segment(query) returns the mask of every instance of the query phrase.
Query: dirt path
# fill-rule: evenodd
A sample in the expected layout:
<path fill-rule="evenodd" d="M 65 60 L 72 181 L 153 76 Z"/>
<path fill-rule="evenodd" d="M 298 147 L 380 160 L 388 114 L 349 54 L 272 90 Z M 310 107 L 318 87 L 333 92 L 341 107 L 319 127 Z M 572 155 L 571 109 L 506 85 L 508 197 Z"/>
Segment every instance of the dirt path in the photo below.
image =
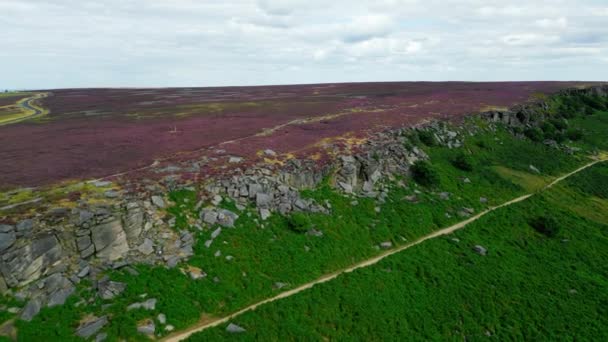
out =
<path fill-rule="evenodd" d="M 324 283 L 336 278 L 341 274 L 353 272 L 358 269 L 374 265 L 383 259 L 434 238 L 453 233 L 455 231 L 463 228 L 469 224 L 496 210 L 525 200 L 551 187 L 567 178 L 584 170 L 600 162 L 608 161 L 608 156 L 603 156 L 571 172 L 557 178 L 537 192 L 524 195 L 488 209 L 459 223 L 424 236 L 414 241 L 383 253 L 370 259 L 365 260 L 351 266 L 326 275 L 313 281 L 306 283 L 295 288 L 281 293 L 275 296 L 253 304 L 222 318 L 207 319 L 184 331 L 176 333 L 167 337 L 162 341 L 171 342 L 175 342 L 183 340 L 189 337 L 193 334 L 228 322 L 241 314 L 251 311 L 262 305 L 284 298 L 291 296 L 309 289 L 318 284 Z"/>

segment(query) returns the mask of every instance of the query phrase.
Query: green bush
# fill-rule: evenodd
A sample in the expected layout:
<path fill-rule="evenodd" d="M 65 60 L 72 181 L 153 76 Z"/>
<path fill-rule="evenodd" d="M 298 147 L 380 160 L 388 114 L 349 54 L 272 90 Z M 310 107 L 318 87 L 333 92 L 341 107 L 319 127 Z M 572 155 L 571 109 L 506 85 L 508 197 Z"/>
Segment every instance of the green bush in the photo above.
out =
<path fill-rule="evenodd" d="M 308 231 L 311 228 L 312 224 L 309 216 L 304 213 L 300 212 L 295 212 L 290 215 L 287 220 L 289 229 L 295 232 L 299 233 Z"/>
<path fill-rule="evenodd" d="M 552 237 L 556 236 L 559 232 L 560 228 L 559 222 L 554 218 L 550 216 L 542 216 L 534 218 L 529 222 L 530 226 L 540 233 L 548 237 Z"/>
<path fill-rule="evenodd" d="M 570 128 L 572 129 L 568 129 L 566 133 L 567 138 L 573 141 L 577 141 L 583 138 L 583 133 L 580 129 Z"/>
<path fill-rule="evenodd" d="M 437 145 L 437 141 L 433 132 L 431 131 L 419 131 L 418 133 L 418 137 L 420 141 L 424 144 L 429 147 L 432 147 Z"/>
<path fill-rule="evenodd" d="M 536 142 L 540 142 L 544 139 L 544 135 L 543 131 L 539 128 L 537 127 L 533 127 L 535 128 L 529 128 L 524 131 L 525 136 L 529 138 L 531 140 Z"/>
<path fill-rule="evenodd" d="M 543 124 L 542 122 L 541 128 L 545 137 L 551 138 L 555 135 L 556 131 L 556 127 L 552 124 L 549 122 L 544 122 Z"/>
<path fill-rule="evenodd" d="M 568 128 L 568 121 L 562 118 L 563 119 L 551 119 L 550 122 L 556 129 L 560 130 L 564 130 Z"/>
<path fill-rule="evenodd" d="M 474 169 L 474 161 L 472 157 L 471 156 L 464 153 L 460 153 L 452 160 L 452 164 L 457 168 L 464 171 L 473 171 Z"/>
<path fill-rule="evenodd" d="M 413 178 L 418 184 L 429 187 L 437 186 L 439 184 L 440 180 L 438 172 L 434 169 L 430 163 L 426 161 L 418 160 L 420 161 L 415 162 L 411 169 Z"/>

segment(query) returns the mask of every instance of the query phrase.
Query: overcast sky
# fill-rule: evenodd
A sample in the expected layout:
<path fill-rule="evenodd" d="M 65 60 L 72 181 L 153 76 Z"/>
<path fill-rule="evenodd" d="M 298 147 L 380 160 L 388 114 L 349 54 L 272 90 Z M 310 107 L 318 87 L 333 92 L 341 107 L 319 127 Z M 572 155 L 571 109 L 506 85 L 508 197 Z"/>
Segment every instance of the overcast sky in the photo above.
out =
<path fill-rule="evenodd" d="M 42 88 L 126 86 L 201 86 L 311 83 L 355 81 L 437 80 L 595 80 L 608 81 L 608 0 L 509 0 L 232 0 L 0 0 L 0 88 Z"/>

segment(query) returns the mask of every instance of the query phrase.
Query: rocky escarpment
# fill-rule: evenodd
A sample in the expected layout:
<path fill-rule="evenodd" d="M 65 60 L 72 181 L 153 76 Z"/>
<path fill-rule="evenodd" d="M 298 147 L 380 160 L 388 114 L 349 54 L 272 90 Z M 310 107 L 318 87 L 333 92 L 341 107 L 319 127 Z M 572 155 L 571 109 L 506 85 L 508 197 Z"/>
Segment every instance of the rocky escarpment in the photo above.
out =
<path fill-rule="evenodd" d="M 337 150 L 334 159 L 321 165 L 312 160 L 289 159 L 283 166 L 261 162 L 242 169 L 237 168 L 230 174 L 200 181 L 176 181 L 177 177 L 171 177 L 171 183 L 146 184 L 145 190 L 135 193 L 109 193 L 110 203 L 99 204 L 82 200 L 71 207 L 56 207 L 10 224 L 0 225 L 0 291 L 29 301 L 20 314 L 24 320 L 32 319 L 42 307 L 63 304 L 83 279 L 88 279 L 101 298 L 110 299 L 124 291 L 126 285 L 110 281 L 104 274 L 108 270 L 122 268 L 137 276 L 137 271 L 129 265 L 141 263 L 157 265 L 172 268 L 193 255 L 193 247 L 198 237 L 208 249 L 225 229 L 231 229 L 246 207 L 254 207 L 258 212 L 261 224 L 272 215 L 286 215 L 299 211 L 331 214 L 330 203 L 319 203 L 301 196 L 299 191 L 316 187 L 326 180 L 338 191 L 351 196 L 366 196 L 382 202 L 389 190 L 388 180 L 408 175 L 410 167 L 417 161 L 428 157 L 413 138 L 415 131 L 423 131 L 432 135 L 437 143 L 450 148 L 460 148 L 472 128 L 455 128 L 441 122 L 431 122 L 419 127 L 411 127 L 385 131 L 370 138 L 353 152 Z M 538 126 L 545 118 L 548 103 L 532 103 L 512 108 L 507 111 L 494 111 L 481 114 L 488 121 L 514 127 Z M 168 191 L 185 187 L 197 192 L 196 208 L 199 214 L 190 221 L 188 228 L 177 229 L 175 217 L 168 215 L 166 209 L 172 205 L 166 195 Z M 563 95 L 594 94 L 605 97 L 608 93 L 608 86 L 564 91 Z M 227 199 L 236 204 L 236 209 L 227 209 L 221 205 Z M 192 273 L 192 278 L 204 275 Z"/>
<path fill-rule="evenodd" d="M 482 117 L 496 123 L 501 123 L 511 127 L 527 127 L 538 126 L 547 119 L 546 113 L 549 108 L 549 104 L 543 100 L 537 102 L 529 103 L 515 106 L 507 110 L 495 110 L 482 113 Z M 608 97 L 608 85 L 597 86 L 584 88 L 576 88 L 566 89 L 559 92 L 558 96 L 569 98 L 573 98 L 581 96 L 602 97 Z"/>

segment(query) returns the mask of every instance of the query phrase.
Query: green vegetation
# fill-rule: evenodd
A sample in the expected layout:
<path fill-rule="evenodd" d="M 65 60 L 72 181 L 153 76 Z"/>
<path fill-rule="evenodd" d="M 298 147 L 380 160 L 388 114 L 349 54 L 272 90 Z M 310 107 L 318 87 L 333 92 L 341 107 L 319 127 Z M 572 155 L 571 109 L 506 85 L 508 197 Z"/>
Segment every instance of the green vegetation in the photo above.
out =
<path fill-rule="evenodd" d="M 439 175 L 438 173 L 429 162 L 422 160 L 415 162 L 411 169 L 413 179 L 421 185 L 428 187 L 434 187 L 438 185 L 440 181 Z"/>
<path fill-rule="evenodd" d="M 598 221 L 589 213 L 577 213 L 554 204 L 569 200 L 572 192 L 576 193 L 577 200 L 588 204 L 592 199 L 576 188 L 577 180 L 559 186 L 516 205 L 495 211 L 452 235 L 431 240 L 383 260 L 379 264 L 347 274 L 291 297 L 261 307 L 232 320 L 247 331 L 237 335 L 225 332 L 226 324 L 191 336 L 190 341 L 251 340 L 349 340 L 354 336 L 362 340 L 481 340 L 490 337 L 497 340 L 606 340 L 608 336 L 608 269 L 605 264 L 608 253 L 608 221 Z M 528 223 L 539 217 L 553 217 L 545 220 L 544 224 L 564 223 L 561 230 L 552 232 L 554 238 L 548 239 L 535 231 Z M 488 256 L 481 256 L 472 250 L 476 244 L 488 249 Z M 596 186 L 604 185 L 608 178 L 596 178 Z M 596 173 L 596 166 L 588 172 Z"/>
<path fill-rule="evenodd" d="M 585 133 L 571 146 L 581 148 L 584 153 L 572 155 L 529 139 L 517 138 L 505 127 L 492 128 L 475 118 L 465 123 L 476 134 L 466 137 L 463 148 L 453 149 L 437 145 L 433 133 L 430 140 L 417 133 L 410 141 L 426 140 L 424 149 L 432 162 L 417 162 L 412 169 L 414 182 L 400 177 L 383 185 L 391 189 L 383 203 L 367 198 L 355 198 L 338 193 L 326 181 L 317 189 L 304 191 L 303 196 L 331 205 L 332 215 L 296 213 L 287 217 L 275 214 L 263 222 L 254 208 L 237 209 L 235 203 L 225 199 L 220 205 L 239 214 L 234 229 L 224 229 L 208 249 L 204 244 L 211 230 L 198 230 L 193 224 L 200 213 L 196 189 L 184 189 L 168 194 L 173 205 L 166 211 L 175 221 L 175 229 L 188 229 L 196 235 L 195 257 L 173 269 L 143 265 L 136 266 L 138 277 L 118 269 L 110 275 L 113 280 L 128 283 L 125 292 L 112 301 L 105 302 L 89 292 L 80 295 L 91 303 L 79 305 L 73 296 L 67 305 L 59 308 L 44 308 L 32 323 L 18 322 L 18 329 L 25 340 L 70 340 L 79 320 L 87 314 L 109 315 L 111 323 L 105 330 L 110 339 L 143 340 L 135 328 L 137 322 L 164 312 L 168 323 L 181 330 L 205 317 L 223 316 L 238 309 L 380 253 L 379 244 L 388 240 L 397 246 L 462 220 L 471 214 L 529 192 L 538 190 L 556 176 L 572 170 L 589 160 L 582 154 L 607 145 L 605 134 L 608 129 L 608 112 L 596 112 L 570 118 L 568 129 Z M 446 238 L 430 241 L 396 258 L 313 290 L 310 295 L 327 305 L 315 306 L 313 300 L 297 296 L 261 309 L 258 329 L 254 323 L 256 315 L 248 314 L 238 319 L 249 331 L 241 336 L 246 339 L 345 339 L 350 336 L 376 340 L 411 334 L 421 339 L 480 338 L 486 331 L 504 338 L 505 334 L 528 339 L 549 336 L 541 325 L 546 315 L 547 329 L 574 318 L 573 327 L 590 321 L 603 297 L 597 297 L 599 302 L 549 289 L 548 284 L 565 284 L 586 295 L 605 286 L 595 275 L 601 265 L 590 253 L 581 259 L 575 256 L 590 239 L 594 250 L 604 258 L 606 249 L 600 233 L 606 235 L 602 222 L 608 222 L 606 189 L 606 169 L 602 166 L 587 170 L 564 186 L 511 209 L 502 210 L 457 234 L 460 244 Z M 141 301 L 144 296 L 159 299 L 155 310 L 124 310 L 129 304 Z M 567 303 L 547 315 L 538 312 L 539 308 L 549 305 L 552 296 Z M 204 333 L 201 338 L 212 340 L 226 337 L 220 328 Z M 470 250 L 476 243 L 488 247 L 490 252 L 484 259 Z M 585 299 L 590 306 L 578 319 L 571 314 Z M 565 131 L 564 125 L 552 123 L 553 129 L 539 130 L 542 135 Z M 202 270 L 207 277 L 194 280 L 188 273 L 193 268 Z M 570 281 L 563 273 L 562 266 L 575 271 L 580 277 Z M 554 253 L 558 245 L 570 248 L 565 253 Z M 600 337 L 598 323 L 588 331 Z M 323 234 L 303 234 L 313 228 Z M 157 333 L 167 334 L 157 323 Z M 534 223 L 542 217 L 544 226 Z M 504 291 L 512 295 L 501 300 Z M 556 121 L 566 117 L 555 114 Z M 532 271 L 521 267 L 530 264 Z M 564 238 L 573 241 L 563 245 Z M 279 289 L 277 283 L 288 284 Z"/>
<path fill-rule="evenodd" d="M 468 155 L 463 152 L 461 152 L 453 159 L 452 164 L 457 168 L 463 171 L 473 171 L 475 166 L 474 167 L 475 162 L 472 156 Z"/>
<path fill-rule="evenodd" d="M 420 130 L 422 131 L 418 131 L 418 138 L 420 142 L 429 147 L 433 147 L 437 145 L 437 141 L 435 136 L 433 132 L 429 130 Z"/>

